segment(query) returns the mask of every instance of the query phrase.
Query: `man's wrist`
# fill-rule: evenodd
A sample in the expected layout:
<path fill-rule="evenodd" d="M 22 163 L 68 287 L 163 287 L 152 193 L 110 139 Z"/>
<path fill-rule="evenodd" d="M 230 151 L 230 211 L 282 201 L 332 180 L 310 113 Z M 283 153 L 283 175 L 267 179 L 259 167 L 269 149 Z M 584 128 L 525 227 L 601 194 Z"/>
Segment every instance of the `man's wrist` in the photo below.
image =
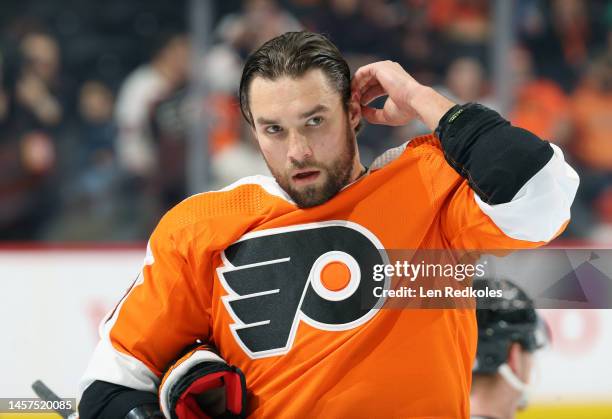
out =
<path fill-rule="evenodd" d="M 455 105 L 448 110 L 441 118 L 434 132 L 435 136 L 441 140 L 447 129 L 450 123 L 452 123 L 456 118 L 460 116 L 467 107 L 471 105 L 470 103 L 462 105 Z"/>
<path fill-rule="evenodd" d="M 419 119 L 433 132 L 436 128 L 440 120 L 448 110 L 452 108 L 455 104 L 429 86 L 420 85 L 412 96 L 409 103 L 410 107 L 415 111 Z"/>

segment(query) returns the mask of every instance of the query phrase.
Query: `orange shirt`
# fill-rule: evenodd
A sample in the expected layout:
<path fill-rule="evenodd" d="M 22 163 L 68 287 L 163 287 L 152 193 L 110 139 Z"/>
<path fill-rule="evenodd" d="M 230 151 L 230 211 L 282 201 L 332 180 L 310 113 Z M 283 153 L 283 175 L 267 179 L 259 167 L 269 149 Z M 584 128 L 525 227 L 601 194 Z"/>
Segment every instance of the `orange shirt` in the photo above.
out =
<path fill-rule="evenodd" d="M 554 142 L 558 142 L 559 138 L 555 138 L 560 124 L 569 122 L 569 103 L 567 98 L 563 92 L 554 82 L 542 79 L 529 83 L 520 89 L 517 95 L 515 104 L 511 114 L 511 120 L 513 125 L 523 128 L 532 132 L 541 138 Z"/>
<path fill-rule="evenodd" d="M 612 94 L 607 94 L 588 87 L 584 87 L 575 92 L 572 102 L 573 118 L 576 130 L 576 137 L 573 144 L 573 151 L 582 162 L 591 168 L 608 171 L 612 171 Z"/>
<path fill-rule="evenodd" d="M 409 417 L 468 418 L 472 363 L 476 352 L 477 329 L 473 309 L 380 309 L 380 302 L 363 297 L 372 285 L 371 264 L 380 262 L 381 254 L 377 249 L 522 248 L 543 244 L 508 238 L 477 205 L 471 187 L 445 162 L 438 139 L 430 135 L 413 140 L 407 147 L 390 150 L 374 163 L 369 173 L 347 187 L 325 204 L 301 210 L 285 197 L 272 178 L 252 177 L 221 191 L 205 193 L 188 198 L 165 215 L 150 240 L 143 274 L 104 325 L 119 363 L 134 370 L 132 384 L 146 368 L 158 377 L 196 340 L 213 342 L 228 363 L 238 366 L 246 375 L 250 418 L 405 418 Z M 353 292 L 321 288 L 320 275 L 326 261 L 343 260 L 350 269 Z"/>

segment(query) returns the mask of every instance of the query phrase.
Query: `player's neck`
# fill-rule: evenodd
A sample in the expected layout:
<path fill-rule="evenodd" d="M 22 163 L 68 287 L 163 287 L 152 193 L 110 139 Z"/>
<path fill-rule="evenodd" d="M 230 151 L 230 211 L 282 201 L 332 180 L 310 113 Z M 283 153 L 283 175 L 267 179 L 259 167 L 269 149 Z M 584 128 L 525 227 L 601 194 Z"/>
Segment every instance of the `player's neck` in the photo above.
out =
<path fill-rule="evenodd" d="M 499 419 L 510 419 L 514 418 L 520 396 L 502 380 L 497 380 L 493 383 L 480 383 L 474 379 L 470 400 L 471 406 L 471 415 L 474 417 L 483 417 Z"/>
<path fill-rule="evenodd" d="M 354 182 L 364 175 L 366 174 L 367 170 L 361 163 L 357 158 L 354 164 L 348 184 L 350 184 Z"/>

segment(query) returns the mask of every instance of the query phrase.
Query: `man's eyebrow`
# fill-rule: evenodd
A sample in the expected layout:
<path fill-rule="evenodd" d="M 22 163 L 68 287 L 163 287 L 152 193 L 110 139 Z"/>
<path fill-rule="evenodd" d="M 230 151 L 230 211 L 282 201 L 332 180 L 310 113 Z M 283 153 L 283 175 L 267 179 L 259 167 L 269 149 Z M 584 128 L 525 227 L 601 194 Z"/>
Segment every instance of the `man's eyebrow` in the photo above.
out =
<path fill-rule="evenodd" d="M 328 111 L 329 109 L 327 106 L 320 104 L 318 105 L 312 109 L 301 114 L 298 116 L 302 119 L 307 118 L 319 112 Z"/>
<path fill-rule="evenodd" d="M 301 114 L 299 116 L 300 119 L 304 119 L 309 117 L 319 112 L 324 112 L 330 110 L 327 106 L 320 104 L 312 109 Z M 263 118 L 264 117 L 258 117 L 256 120 L 257 123 L 261 125 L 275 125 L 280 123 L 276 120 Z"/>
<path fill-rule="evenodd" d="M 274 120 L 267 119 L 262 117 L 258 117 L 256 121 L 258 124 L 263 125 L 274 125 L 279 123 L 278 121 Z"/>

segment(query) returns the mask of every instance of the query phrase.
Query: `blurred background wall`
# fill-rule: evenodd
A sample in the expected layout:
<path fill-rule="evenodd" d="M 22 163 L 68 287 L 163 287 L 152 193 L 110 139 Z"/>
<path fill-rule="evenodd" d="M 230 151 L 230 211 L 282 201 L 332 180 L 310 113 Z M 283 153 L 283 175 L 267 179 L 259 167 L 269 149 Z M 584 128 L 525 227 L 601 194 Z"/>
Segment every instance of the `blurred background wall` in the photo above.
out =
<path fill-rule="evenodd" d="M 245 175 L 268 172 L 236 105 L 236 92 L 244 58 L 265 40 L 288 30 L 307 29 L 327 33 L 347 57 L 353 69 L 380 58 L 398 61 L 422 83 L 433 85 L 458 102 L 478 101 L 497 109 L 516 124 L 560 145 L 581 176 L 581 188 L 573 209 L 572 222 L 563 238 L 610 242 L 612 230 L 612 3 L 601 0 L 324 0 L 132 1 L 6 0 L 0 11 L 0 241 L 145 241 L 162 213 L 192 192 L 221 187 Z M 421 124 L 398 128 L 367 126 L 358 141 L 366 164 L 384 150 L 425 131 Z M 207 157 L 191 152 L 194 145 L 208 151 Z"/>

